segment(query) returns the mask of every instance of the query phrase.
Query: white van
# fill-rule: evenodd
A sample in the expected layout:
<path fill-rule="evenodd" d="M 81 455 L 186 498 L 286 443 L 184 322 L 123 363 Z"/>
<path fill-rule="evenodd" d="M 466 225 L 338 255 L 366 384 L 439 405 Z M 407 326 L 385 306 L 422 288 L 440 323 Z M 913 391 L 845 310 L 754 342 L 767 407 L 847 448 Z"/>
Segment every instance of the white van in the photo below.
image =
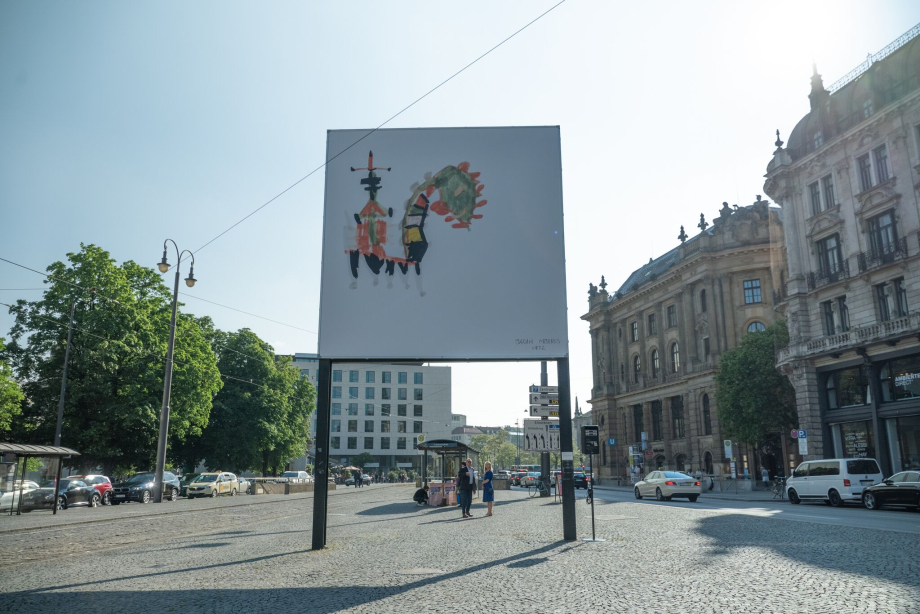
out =
<path fill-rule="evenodd" d="M 823 501 L 838 508 L 846 502 L 862 503 L 863 491 L 868 487 L 881 482 L 883 476 L 876 460 L 869 458 L 852 458 L 850 459 L 832 459 L 809 461 L 804 462 L 797 467 L 786 483 L 786 493 L 791 503 L 797 504 L 803 501 Z"/>

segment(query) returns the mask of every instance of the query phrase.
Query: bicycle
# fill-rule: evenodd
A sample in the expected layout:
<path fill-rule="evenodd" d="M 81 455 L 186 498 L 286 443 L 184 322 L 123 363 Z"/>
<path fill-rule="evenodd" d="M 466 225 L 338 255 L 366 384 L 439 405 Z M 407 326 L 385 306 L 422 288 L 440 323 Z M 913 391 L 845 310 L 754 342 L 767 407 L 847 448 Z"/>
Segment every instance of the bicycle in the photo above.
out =
<path fill-rule="evenodd" d="M 771 486 L 771 492 L 774 499 L 778 498 L 782 500 L 785 498 L 785 478 L 781 477 L 776 477 L 773 482 Z"/>
<path fill-rule="evenodd" d="M 530 497 L 535 497 L 539 494 L 542 496 L 549 496 L 550 494 L 547 484 L 541 480 L 527 487 Z"/>

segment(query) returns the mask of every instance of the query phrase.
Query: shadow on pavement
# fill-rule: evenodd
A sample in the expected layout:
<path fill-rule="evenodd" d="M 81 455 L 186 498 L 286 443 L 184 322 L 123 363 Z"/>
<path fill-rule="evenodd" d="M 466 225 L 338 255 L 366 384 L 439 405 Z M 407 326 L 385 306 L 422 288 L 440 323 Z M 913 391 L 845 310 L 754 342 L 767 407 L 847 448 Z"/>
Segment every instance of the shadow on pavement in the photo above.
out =
<path fill-rule="evenodd" d="M 848 526 L 820 524 L 790 523 L 777 519 L 753 518 L 749 515 L 726 513 L 699 518 L 695 531 L 711 540 L 707 555 L 716 559 L 739 549 L 767 548 L 782 556 L 805 565 L 873 577 L 918 588 L 920 583 L 912 564 L 899 564 L 895 561 L 880 565 L 878 556 L 867 559 L 867 553 L 886 551 L 893 554 L 917 542 L 916 536 L 895 532 L 860 529 Z M 892 557 L 881 555 L 883 559 Z"/>
<path fill-rule="evenodd" d="M 499 566 L 527 567 L 545 562 L 547 557 L 531 558 L 561 549 L 568 550 L 580 547 L 580 543 L 569 543 L 560 540 L 539 548 L 493 561 L 472 566 L 443 575 L 430 576 L 401 585 L 377 586 L 322 586 L 295 588 L 228 589 L 124 590 L 105 591 L 105 584 L 161 576 L 179 575 L 222 567 L 246 564 L 306 552 L 296 551 L 219 564 L 135 575 L 83 583 L 75 583 L 25 591 L 4 593 L 4 603 L 16 603 L 18 611 L 59 609 L 63 599 L 69 612 L 94 612 L 111 610 L 106 604 L 118 603 L 137 604 L 183 604 L 192 600 L 198 604 L 230 604 L 245 599 L 244 608 L 247 613 L 277 613 L 280 608 L 288 608 L 292 611 L 303 611 L 304 604 L 310 604 L 308 611 L 312 614 L 329 614 L 371 603 L 416 589 L 427 587 Z M 96 589 L 92 591 L 75 591 L 63 593 L 58 591 L 92 585 Z"/>

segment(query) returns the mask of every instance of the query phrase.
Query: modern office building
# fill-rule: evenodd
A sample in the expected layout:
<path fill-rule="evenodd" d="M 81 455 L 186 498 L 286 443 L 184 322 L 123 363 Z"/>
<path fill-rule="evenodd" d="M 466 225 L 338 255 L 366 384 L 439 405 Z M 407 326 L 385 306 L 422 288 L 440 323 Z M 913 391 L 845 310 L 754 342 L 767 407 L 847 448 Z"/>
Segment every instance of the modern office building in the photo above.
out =
<path fill-rule="evenodd" d="M 365 452 L 375 457 L 380 469 L 398 467 L 419 467 L 419 456 L 414 446 L 420 434 L 425 439 L 449 439 L 453 428 L 451 409 L 451 369 L 443 366 L 426 366 L 421 363 L 380 364 L 376 363 L 336 363 L 332 371 L 330 460 L 331 464 L 350 464 L 351 458 Z M 305 374 L 314 374 L 314 355 L 296 354 L 295 361 Z M 309 459 L 302 458 L 292 462 L 291 469 L 303 467 Z M 315 440 L 315 416 L 311 423 L 311 438 Z"/>
<path fill-rule="evenodd" d="M 790 133 L 785 147 L 777 134 L 776 149 L 767 168 L 765 192 L 782 207 L 789 277 L 779 288 L 778 310 L 788 321 L 791 344 L 777 353 L 778 366 L 788 375 L 795 389 L 800 428 L 807 430 L 808 459 L 869 456 L 879 459 L 886 475 L 920 465 L 920 279 L 920 26 L 915 27 L 828 88 L 815 68 L 811 78 L 810 109 Z"/>

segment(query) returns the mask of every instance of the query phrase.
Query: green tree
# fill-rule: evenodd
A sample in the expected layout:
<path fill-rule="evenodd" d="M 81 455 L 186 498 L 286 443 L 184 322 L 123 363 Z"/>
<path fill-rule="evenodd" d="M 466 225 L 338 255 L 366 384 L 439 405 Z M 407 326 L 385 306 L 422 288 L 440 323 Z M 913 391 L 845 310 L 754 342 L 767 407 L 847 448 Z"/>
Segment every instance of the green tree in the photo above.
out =
<path fill-rule="evenodd" d="M 357 467 L 363 468 L 369 463 L 374 462 L 374 457 L 370 453 L 366 452 L 362 452 L 356 456 L 351 459 L 352 464 Z"/>
<path fill-rule="evenodd" d="M 794 390 L 790 381 L 775 368 L 775 349 L 788 344 L 789 337 L 785 322 L 778 321 L 763 331 L 746 334 L 739 346 L 723 354 L 719 362 L 719 371 L 716 376 L 717 389 L 716 396 L 720 424 L 726 436 L 750 445 L 756 445 L 765 438 L 778 432 L 784 433 L 798 424 Z"/>
<path fill-rule="evenodd" d="M 172 295 L 156 272 L 130 261 L 118 266 L 108 253 L 95 245 L 81 245 L 80 252 L 67 254 L 68 263 L 56 262 L 47 268 L 49 284 L 40 301 L 20 301 L 9 311 L 16 316 L 7 353 L 28 401 L 23 407 L 22 416 L 13 426 L 13 436 L 28 443 L 49 444 L 53 442 L 70 307 L 75 303 L 74 324 L 61 443 L 82 453 L 74 461 L 84 472 L 98 465 L 109 475 L 118 467 L 150 468 L 155 460 Z M 171 445 L 197 434 L 207 425 L 213 396 L 222 387 L 216 359 L 196 320 L 182 313 L 177 321 L 169 432 Z"/>
<path fill-rule="evenodd" d="M 239 472 L 261 468 L 262 475 L 277 474 L 292 459 L 306 454 L 309 443 L 309 418 L 315 406 L 315 389 L 291 362 L 290 357 L 276 357 L 272 347 L 248 329 L 227 333 L 208 327 L 209 322 L 201 322 L 202 326 L 213 345 L 221 375 L 225 377 L 225 385 L 214 398 L 210 422 L 197 440 L 189 442 L 178 454 L 185 467 L 202 459 L 209 469 Z"/>
<path fill-rule="evenodd" d="M 514 464 L 517 456 L 517 447 L 513 444 L 509 442 L 503 442 L 495 452 L 493 464 L 498 468 L 508 469 Z"/>
<path fill-rule="evenodd" d="M 5 439 L 12 426 L 13 419 L 21 413 L 21 406 L 24 396 L 13 376 L 12 370 L 3 358 L 3 352 L 5 348 L 4 339 L 0 336 L 0 439 Z"/>

